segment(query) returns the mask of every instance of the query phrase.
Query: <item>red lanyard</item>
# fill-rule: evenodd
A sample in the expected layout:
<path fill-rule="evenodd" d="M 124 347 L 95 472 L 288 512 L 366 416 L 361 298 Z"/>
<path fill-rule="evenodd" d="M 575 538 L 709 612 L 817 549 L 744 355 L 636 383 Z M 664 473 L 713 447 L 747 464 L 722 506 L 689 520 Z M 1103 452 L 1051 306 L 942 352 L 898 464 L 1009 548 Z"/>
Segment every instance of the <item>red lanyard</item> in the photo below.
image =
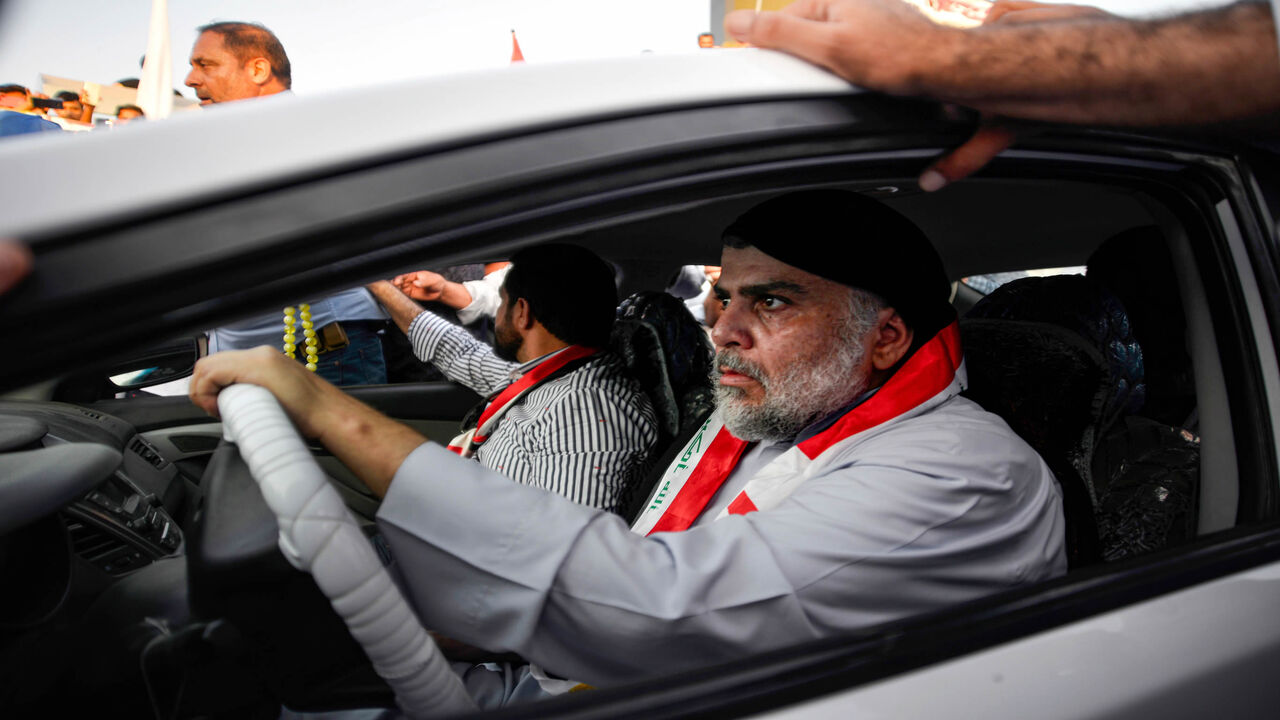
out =
<path fill-rule="evenodd" d="M 493 415 L 502 411 L 508 403 L 552 376 L 571 362 L 596 354 L 600 350 L 577 345 L 572 345 L 540 364 L 509 385 L 491 401 L 479 418 L 476 425 L 477 432 L 473 441 L 480 444 L 488 438 L 478 432 Z"/>

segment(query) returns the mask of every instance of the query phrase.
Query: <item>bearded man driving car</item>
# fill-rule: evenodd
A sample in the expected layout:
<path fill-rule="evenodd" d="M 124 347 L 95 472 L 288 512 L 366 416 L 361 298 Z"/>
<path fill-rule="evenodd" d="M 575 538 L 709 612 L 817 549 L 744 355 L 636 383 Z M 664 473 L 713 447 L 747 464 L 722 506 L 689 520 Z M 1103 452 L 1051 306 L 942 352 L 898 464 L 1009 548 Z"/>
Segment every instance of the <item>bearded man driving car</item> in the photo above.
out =
<path fill-rule="evenodd" d="M 717 409 L 669 464 L 635 523 L 520 485 L 454 455 L 263 349 L 201 360 L 190 388 L 193 400 L 212 414 L 219 390 L 240 381 L 271 389 L 304 434 L 318 438 L 385 499 L 377 517 L 423 623 L 476 646 L 517 653 L 541 667 L 503 673 L 466 672 L 467 686 L 485 705 L 560 691 L 578 681 L 601 687 L 675 672 L 842 633 L 1061 574 L 1066 570 L 1060 491 L 1043 461 L 998 418 L 959 395 L 965 384 L 963 357 L 947 279 L 935 250 L 913 223 L 872 199 L 842 191 L 803 191 L 770 199 L 744 214 L 725 231 L 719 294 L 725 310 L 715 326 Z"/>

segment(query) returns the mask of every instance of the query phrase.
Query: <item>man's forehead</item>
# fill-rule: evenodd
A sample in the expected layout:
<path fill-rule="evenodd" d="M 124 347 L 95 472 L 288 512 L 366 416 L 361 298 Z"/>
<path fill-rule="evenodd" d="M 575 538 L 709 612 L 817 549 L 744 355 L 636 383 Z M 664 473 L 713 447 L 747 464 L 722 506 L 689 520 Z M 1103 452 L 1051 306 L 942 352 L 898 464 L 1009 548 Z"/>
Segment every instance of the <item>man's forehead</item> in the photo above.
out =
<path fill-rule="evenodd" d="M 225 56 L 230 54 L 226 48 L 222 36 L 218 33 L 207 31 L 199 35 L 192 49 L 191 57 L 193 61 L 198 59 L 205 60 L 217 59 L 216 56 Z"/>
<path fill-rule="evenodd" d="M 725 246 L 722 253 L 721 264 L 722 270 L 718 285 L 727 290 L 744 286 L 753 286 L 784 283 L 798 288 L 825 288 L 837 285 L 831 281 L 773 258 L 754 247 L 734 248 Z"/>

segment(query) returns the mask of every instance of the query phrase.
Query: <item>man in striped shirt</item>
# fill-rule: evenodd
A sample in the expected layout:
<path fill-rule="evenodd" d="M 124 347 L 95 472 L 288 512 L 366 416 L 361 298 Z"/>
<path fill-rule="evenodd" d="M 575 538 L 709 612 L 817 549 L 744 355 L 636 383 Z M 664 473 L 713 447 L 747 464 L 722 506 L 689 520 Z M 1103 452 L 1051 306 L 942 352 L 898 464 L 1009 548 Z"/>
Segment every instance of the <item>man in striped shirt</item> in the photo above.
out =
<path fill-rule="evenodd" d="M 617 512 L 633 486 L 643 477 L 658 436 L 656 415 L 650 402 L 621 359 L 607 349 L 617 301 L 613 269 L 587 249 L 570 245 L 547 245 L 521 250 L 512 258 L 513 266 L 503 284 L 495 328 L 495 348 L 490 348 L 457 326 L 424 309 L 388 281 L 373 283 L 369 289 L 409 338 L 417 357 L 438 367 L 448 378 L 488 397 L 471 432 L 455 441 L 451 448 L 516 481 L 550 490 L 586 505 Z"/>

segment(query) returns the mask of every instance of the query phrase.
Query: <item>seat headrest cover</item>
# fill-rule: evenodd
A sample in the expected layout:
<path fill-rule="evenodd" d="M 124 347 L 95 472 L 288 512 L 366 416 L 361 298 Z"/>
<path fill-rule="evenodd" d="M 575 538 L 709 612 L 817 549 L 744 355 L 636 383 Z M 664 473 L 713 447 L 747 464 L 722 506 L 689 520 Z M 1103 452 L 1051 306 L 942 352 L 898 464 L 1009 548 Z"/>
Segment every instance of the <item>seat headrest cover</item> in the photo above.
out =
<path fill-rule="evenodd" d="M 1105 359 L 1089 340 L 1072 331 L 1050 323 L 967 318 L 961 322 L 970 385 L 967 395 L 986 409 L 1003 417 L 1015 431 L 1044 456 L 1054 457 L 1076 447 L 1086 429 L 1101 422 L 1107 402 L 1111 398 L 1109 374 Z"/>
<path fill-rule="evenodd" d="M 1111 380 L 1111 396 L 1104 415 L 1104 428 L 1120 417 L 1140 411 L 1145 399 L 1145 374 L 1142 350 L 1135 339 L 1124 307 L 1114 295 L 1080 274 L 1046 277 L 1029 277 L 1009 282 L 982 299 L 966 315 L 966 319 L 988 318 L 1050 323 L 1074 332 L 1086 339 L 1101 353 L 1106 362 Z"/>
<path fill-rule="evenodd" d="M 681 300 L 662 292 L 641 291 L 625 299 L 618 307 L 610 346 L 622 357 L 654 404 L 665 433 L 674 435 L 689 417 L 700 414 L 710 404 L 713 391 L 710 376 L 713 352 L 705 332 Z"/>

